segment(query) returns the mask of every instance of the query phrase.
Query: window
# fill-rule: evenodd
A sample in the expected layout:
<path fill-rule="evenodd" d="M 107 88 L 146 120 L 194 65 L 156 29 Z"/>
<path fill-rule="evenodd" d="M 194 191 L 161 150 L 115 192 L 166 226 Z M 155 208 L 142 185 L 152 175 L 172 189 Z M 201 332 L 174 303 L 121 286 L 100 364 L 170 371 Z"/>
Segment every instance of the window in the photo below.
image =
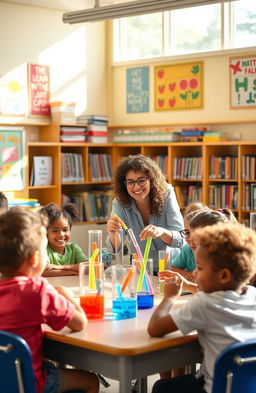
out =
<path fill-rule="evenodd" d="M 131 60 L 143 58 L 156 57 L 163 55 L 162 41 L 163 43 L 162 34 L 163 34 L 162 21 L 163 13 L 154 13 L 156 14 L 143 15 L 132 17 L 122 18 L 119 26 L 119 30 L 114 30 L 117 34 L 118 41 L 120 41 L 118 60 Z"/>
<path fill-rule="evenodd" d="M 174 10 L 170 12 L 170 37 L 171 45 L 169 54 L 180 54 L 216 50 L 220 49 L 221 45 L 221 4 L 214 4 L 214 5 L 195 7 L 184 9 Z"/>
<path fill-rule="evenodd" d="M 256 23 L 255 0 L 237 0 L 237 1 L 220 4 L 221 3 L 179 9 L 160 13 L 144 15 L 114 20 L 114 61 L 125 61 L 166 56 L 180 55 L 182 54 L 204 52 L 217 50 L 252 46 L 256 46 Z"/>
<path fill-rule="evenodd" d="M 255 1 L 249 0 L 245 0 L 243 1 L 238 1 L 234 3 L 233 14 L 233 34 L 232 47 L 241 47 L 256 46 L 256 6 Z"/>

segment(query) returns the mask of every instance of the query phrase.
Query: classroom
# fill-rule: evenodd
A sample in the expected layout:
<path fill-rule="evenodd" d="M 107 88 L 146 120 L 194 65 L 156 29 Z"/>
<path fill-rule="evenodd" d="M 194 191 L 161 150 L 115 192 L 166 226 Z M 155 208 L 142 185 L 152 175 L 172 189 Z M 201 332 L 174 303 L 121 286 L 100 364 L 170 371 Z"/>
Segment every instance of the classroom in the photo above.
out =
<path fill-rule="evenodd" d="M 239 224 L 253 228 L 252 220 L 256 219 L 256 16 L 254 0 L 182 0 L 178 1 L 130 0 L 0 0 L 0 132 L 1 164 L 0 189 L 8 198 L 9 206 L 22 205 L 39 208 L 55 202 L 60 208 L 70 202 L 76 205 L 78 218 L 70 221 L 70 241 L 77 244 L 82 254 L 91 258 L 94 250 L 88 231 L 102 231 L 101 256 L 118 258 L 113 250 L 121 246 L 113 243 L 110 230 L 133 228 L 135 236 L 131 235 L 131 243 L 135 248 L 142 232 L 118 205 L 111 205 L 114 198 L 123 194 L 114 181 L 114 175 L 126 157 L 140 154 L 156 162 L 175 196 L 179 210 L 171 210 L 173 226 L 167 230 L 169 223 L 160 217 L 157 224 L 150 222 L 149 213 L 142 210 L 149 228 L 143 239 L 153 238 L 152 243 L 143 242 L 142 253 L 153 259 L 152 278 L 154 286 L 159 284 L 155 276 L 158 252 L 172 229 L 180 235 L 171 235 L 171 245 L 178 252 L 164 255 L 174 259 L 188 239 L 182 217 L 187 206 L 197 201 L 214 210 L 229 210 Z M 111 381 L 112 386 L 105 388 L 101 383 L 100 392 L 141 393 L 151 392 L 153 383 L 159 378 L 154 358 L 154 350 L 163 351 L 158 370 L 164 373 L 167 359 L 177 354 L 176 362 L 169 361 L 170 370 L 201 362 L 201 355 L 196 334 L 185 335 L 185 340 L 175 333 L 175 343 L 167 334 L 160 345 L 157 336 L 153 336 L 150 346 L 144 336 L 141 342 L 132 333 L 132 320 L 119 321 L 127 335 L 131 330 L 131 342 L 124 350 L 122 341 L 126 335 L 120 335 L 115 324 L 111 325 L 111 339 L 105 332 L 99 340 L 92 325 L 88 324 L 88 339 L 85 355 L 76 343 L 76 336 L 68 335 L 68 343 L 48 331 L 45 340 L 45 350 L 51 359 L 87 369 L 87 365 Z M 147 171 L 142 170 L 138 178 L 130 162 L 130 178 L 122 179 L 129 195 L 136 199 L 132 191 L 158 178 L 154 172 L 147 178 Z M 55 286 L 64 285 L 74 289 L 74 276 L 48 278 Z M 134 258 L 127 243 L 122 260 L 129 264 Z M 152 313 L 150 309 L 143 314 L 141 325 L 146 330 Z M 82 10 L 81 20 L 71 23 L 71 17 Z M 86 14 L 95 7 L 93 22 L 87 21 Z M 145 271 L 139 277 L 148 290 Z M 108 320 L 103 320 L 102 330 L 108 329 Z M 155 229 L 166 225 L 167 234 Z M 72 355 L 67 354 L 67 345 L 72 345 Z M 117 217 L 111 221 L 111 207 Z M 76 268 L 71 274 L 78 275 Z M 102 370 L 97 369 L 102 361 Z"/>

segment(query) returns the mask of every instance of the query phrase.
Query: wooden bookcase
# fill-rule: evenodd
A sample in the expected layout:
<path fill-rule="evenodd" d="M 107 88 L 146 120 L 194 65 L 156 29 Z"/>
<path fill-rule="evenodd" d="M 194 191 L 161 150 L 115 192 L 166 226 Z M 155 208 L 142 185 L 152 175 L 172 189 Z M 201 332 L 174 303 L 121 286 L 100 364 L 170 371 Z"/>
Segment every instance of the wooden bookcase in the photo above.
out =
<path fill-rule="evenodd" d="M 183 143 L 179 142 L 167 143 L 112 143 L 102 144 L 80 143 L 64 143 L 59 141 L 60 135 L 60 125 L 56 124 L 51 124 L 47 125 L 39 125 L 39 142 L 29 142 L 26 147 L 27 160 L 26 171 L 26 186 L 23 195 L 32 198 L 37 198 L 42 205 L 46 204 L 53 201 L 61 205 L 61 195 L 76 192 L 111 189 L 111 181 L 92 181 L 89 165 L 89 153 L 101 154 L 106 153 L 112 157 L 113 171 L 122 157 L 131 154 L 142 154 L 148 156 L 152 156 L 163 155 L 167 156 L 167 169 L 166 178 L 175 188 L 182 187 L 195 186 L 202 189 L 202 196 L 201 200 L 209 206 L 210 200 L 209 189 L 223 185 L 231 185 L 237 188 L 237 207 L 234 211 L 239 221 L 242 222 L 249 220 L 249 213 L 256 210 L 256 192 L 251 197 L 252 202 L 254 202 L 254 209 L 245 203 L 245 190 L 248 186 L 256 189 L 256 178 L 243 178 L 243 169 L 242 164 L 243 156 L 248 155 L 256 156 L 256 141 L 251 141 L 203 142 L 189 142 Z M 30 177 L 33 159 L 34 155 L 51 155 L 53 158 L 53 181 L 51 186 L 38 187 L 30 186 Z M 61 152 L 71 152 L 81 154 L 83 158 L 83 166 L 85 178 L 83 182 L 77 182 L 61 183 Z M 210 178 L 210 161 L 212 156 L 221 157 L 231 156 L 237 158 L 237 177 L 230 179 Z M 179 157 L 201 157 L 202 161 L 202 178 L 175 178 L 174 173 L 174 168 L 175 158 Z M 64 124 L 70 127 L 71 124 Z"/>

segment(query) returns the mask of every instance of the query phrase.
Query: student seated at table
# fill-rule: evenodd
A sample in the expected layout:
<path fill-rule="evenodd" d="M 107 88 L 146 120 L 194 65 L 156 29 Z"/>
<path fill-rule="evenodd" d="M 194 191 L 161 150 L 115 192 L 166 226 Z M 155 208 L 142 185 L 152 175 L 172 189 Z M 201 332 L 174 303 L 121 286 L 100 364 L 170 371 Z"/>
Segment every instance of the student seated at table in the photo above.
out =
<path fill-rule="evenodd" d="M 172 275 L 172 272 L 176 272 L 182 275 L 188 281 L 184 281 L 184 289 L 192 293 L 197 292 L 198 288 L 197 284 L 195 282 L 195 278 L 193 272 L 195 269 L 195 259 L 194 254 L 196 250 L 196 246 L 191 237 L 191 236 L 196 229 L 205 227 L 209 225 L 213 225 L 219 222 L 228 223 L 232 219 L 233 221 L 233 213 L 229 210 L 227 215 L 220 211 L 216 211 L 209 208 L 203 208 L 203 210 L 193 210 L 188 214 L 184 217 L 185 225 L 185 229 L 180 233 L 186 238 L 187 244 L 182 248 L 181 252 L 172 264 L 171 271 L 166 271 L 159 273 L 159 277 L 167 277 Z"/>
<path fill-rule="evenodd" d="M 71 234 L 72 225 L 77 221 L 77 209 L 75 205 L 71 203 L 65 205 L 60 209 L 57 204 L 51 203 L 40 209 L 48 218 L 49 223 L 47 229 L 48 247 L 47 245 L 48 262 L 43 273 L 44 276 L 78 275 L 79 269 L 79 263 L 83 262 L 88 259 L 79 246 L 74 242 L 69 242 Z"/>
<path fill-rule="evenodd" d="M 48 324 L 52 329 L 59 330 L 66 326 L 75 331 L 80 331 L 86 327 L 87 321 L 85 314 L 79 304 L 74 301 L 66 288 L 62 287 L 54 287 L 41 275 L 47 261 L 47 254 L 46 250 L 47 242 L 46 232 L 47 218 L 42 214 L 34 212 L 22 207 L 14 207 L 7 212 L 0 214 L 0 271 L 2 275 L 0 281 L 0 329 L 8 331 L 22 337 L 28 344 L 31 350 L 37 393 L 60 393 L 76 389 L 89 393 L 99 393 L 99 383 L 98 378 L 95 374 L 85 371 L 58 368 L 49 362 L 43 362 L 42 354 L 43 350 L 42 343 L 42 324 Z"/>
<path fill-rule="evenodd" d="M 192 236 L 197 248 L 195 253 L 196 265 L 195 276 L 200 290 L 185 304 L 175 309 L 172 306 L 181 293 L 183 284 L 183 276 L 173 276 L 165 282 L 163 299 L 152 315 L 148 327 L 148 331 L 151 336 L 160 337 L 168 333 L 180 330 L 185 335 L 194 330 L 198 330 L 198 337 L 204 353 L 204 359 L 197 375 L 190 374 L 168 379 L 161 379 L 154 384 L 152 393 L 211 393 L 214 363 L 217 356 L 225 347 L 235 342 L 242 342 L 249 339 L 254 339 L 256 335 L 256 288 L 246 284 L 256 271 L 256 232 L 242 225 L 230 223 L 218 223 L 218 224 L 197 229 Z"/>

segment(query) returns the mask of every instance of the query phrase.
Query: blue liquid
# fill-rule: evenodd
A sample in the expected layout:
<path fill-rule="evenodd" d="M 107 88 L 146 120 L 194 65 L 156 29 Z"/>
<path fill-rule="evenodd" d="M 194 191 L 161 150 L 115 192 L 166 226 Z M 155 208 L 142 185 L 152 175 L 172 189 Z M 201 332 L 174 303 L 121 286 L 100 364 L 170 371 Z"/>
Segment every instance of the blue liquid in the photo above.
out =
<path fill-rule="evenodd" d="M 115 314 L 116 319 L 125 319 L 132 318 L 136 317 L 137 311 L 137 303 L 136 299 L 132 298 L 127 298 L 121 297 L 123 298 L 118 298 L 114 299 L 112 303 L 112 313 Z"/>
<path fill-rule="evenodd" d="M 154 294 L 150 294 L 147 292 L 138 292 L 137 295 L 137 299 L 138 309 L 145 309 L 152 308 L 154 305 Z"/>

